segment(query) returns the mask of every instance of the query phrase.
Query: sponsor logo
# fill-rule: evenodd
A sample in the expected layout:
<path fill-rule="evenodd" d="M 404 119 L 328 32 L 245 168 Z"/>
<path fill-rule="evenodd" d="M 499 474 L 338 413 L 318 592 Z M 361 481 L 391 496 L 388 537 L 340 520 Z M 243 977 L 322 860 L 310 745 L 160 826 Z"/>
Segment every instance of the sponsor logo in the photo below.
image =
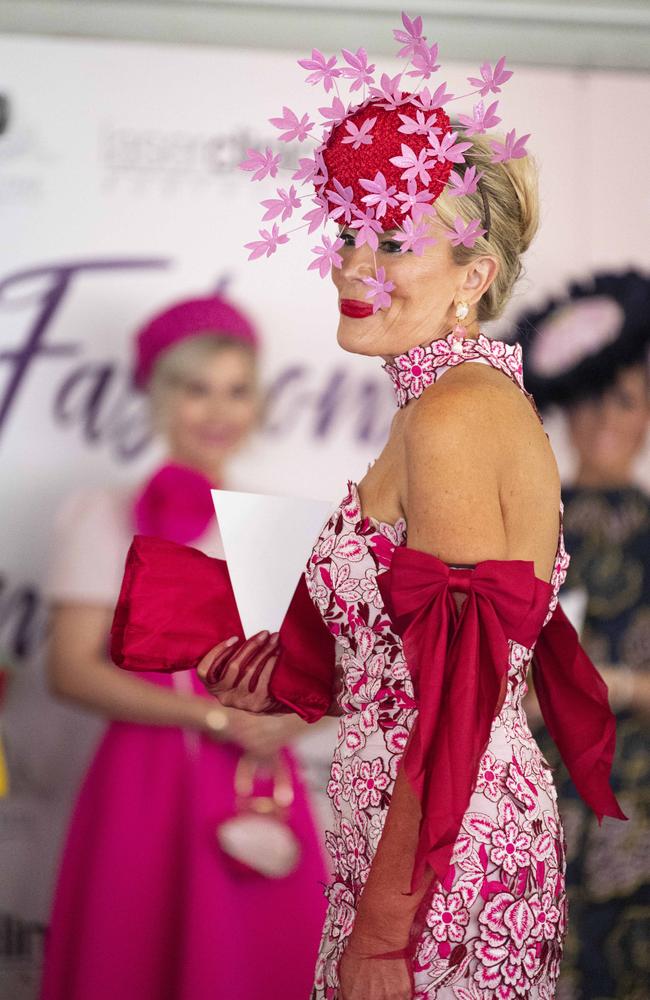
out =
<path fill-rule="evenodd" d="M 105 123 L 100 130 L 99 149 L 100 164 L 105 171 L 105 184 L 107 188 L 124 183 L 133 184 L 139 188 L 159 185 L 166 195 L 180 189 L 203 187 L 211 183 L 221 192 L 224 187 L 217 182 L 227 180 L 230 191 L 233 179 L 238 178 L 245 184 L 250 177 L 239 170 L 239 165 L 247 156 L 247 149 L 269 147 L 283 155 L 283 164 L 291 169 L 297 167 L 297 153 L 278 141 L 276 136 L 262 136 L 245 127 L 237 127 L 220 131 L 199 132 L 180 129 L 146 128 Z"/>

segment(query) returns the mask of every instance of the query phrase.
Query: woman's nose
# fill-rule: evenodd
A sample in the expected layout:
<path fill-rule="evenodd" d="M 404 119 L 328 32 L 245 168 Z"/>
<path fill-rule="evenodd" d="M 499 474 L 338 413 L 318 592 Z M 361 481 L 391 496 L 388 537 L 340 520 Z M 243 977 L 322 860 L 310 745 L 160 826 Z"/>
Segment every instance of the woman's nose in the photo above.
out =
<path fill-rule="evenodd" d="M 365 244 L 358 248 L 352 248 L 345 253 L 341 272 L 343 277 L 348 281 L 362 281 L 365 277 L 374 276 L 375 268 L 374 256 L 370 247 Z"/>

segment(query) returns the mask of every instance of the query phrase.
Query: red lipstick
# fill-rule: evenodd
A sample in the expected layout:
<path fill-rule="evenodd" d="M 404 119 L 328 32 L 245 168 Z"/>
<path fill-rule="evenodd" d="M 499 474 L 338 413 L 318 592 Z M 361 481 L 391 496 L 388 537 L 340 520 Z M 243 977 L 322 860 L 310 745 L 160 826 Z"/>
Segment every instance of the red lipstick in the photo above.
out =
<path fill-rule="evenodd" d="M 358 300 L 348 299 L 342 299 L 339 304 L 340 312 L 344 315 L 351 318 L 364 318 L 372 315 L 373 311 L 372 304 Z"/>

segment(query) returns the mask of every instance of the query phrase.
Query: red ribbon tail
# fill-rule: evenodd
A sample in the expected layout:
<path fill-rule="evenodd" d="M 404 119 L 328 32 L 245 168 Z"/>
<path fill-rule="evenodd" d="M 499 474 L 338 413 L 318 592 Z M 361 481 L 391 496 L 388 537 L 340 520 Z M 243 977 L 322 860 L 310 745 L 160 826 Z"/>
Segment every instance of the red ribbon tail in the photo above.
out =
<path fill-rule="evenodd" d="M 545 724 L 561 755 L 580 795 L 601 821 L 604 816 L 620 819 L 628 819 L 620 808 L 610 784 L 611 770 L 615 752 L 616 720 L 609 706 L 606 686 L 597 669 L 580 645 L 577 633 L 558 604 L 552 618 L 544 628 L 536 645 L 533 666 L 533 681 Z"/>

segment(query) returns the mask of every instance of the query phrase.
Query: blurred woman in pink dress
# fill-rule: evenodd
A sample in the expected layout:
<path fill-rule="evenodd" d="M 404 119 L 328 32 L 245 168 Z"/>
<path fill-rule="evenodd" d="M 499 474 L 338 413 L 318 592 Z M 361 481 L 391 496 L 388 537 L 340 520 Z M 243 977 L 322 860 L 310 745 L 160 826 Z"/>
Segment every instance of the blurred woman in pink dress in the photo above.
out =
<path fill-rule="evenodd" d="M 100 489 L 71 498 L 59 517 L 50 591 L 53 605 L 49 671 L 53 692 L 110 720 L 80 792 L 63 857 L 48 940 L 41 1000 L 213 1000 L 302 1000 L 309 989 L 324 910 L 321 886 L 325 874 L 318 840 L 296 764 L 284 746 L 305 728 L 298 719 L 264 719 L 216 706 L 197 679 L 186 675 L 126 675 L 108 662 L 107 639 L 127 549 L 134 531 L 189 544 L 213 555 L 222 553 L 209 487 L 222 484 L 228 459 L 241 446 L 258 420 L 257 336 L 248 318 L 219 296 L 181 302 L 148 322 L 138 336 L 135 382 L 150 393 L 154 421 L 166 442 L 169 459 L 137 494 Z M 220 848 L 216 830 L 236 814 L 235 780 L 243 761 L 262 774 L 281 776 L 294 800 L 278 825 L 298 853 L 291 873 L 275 878 L 236 864 Z"/>

